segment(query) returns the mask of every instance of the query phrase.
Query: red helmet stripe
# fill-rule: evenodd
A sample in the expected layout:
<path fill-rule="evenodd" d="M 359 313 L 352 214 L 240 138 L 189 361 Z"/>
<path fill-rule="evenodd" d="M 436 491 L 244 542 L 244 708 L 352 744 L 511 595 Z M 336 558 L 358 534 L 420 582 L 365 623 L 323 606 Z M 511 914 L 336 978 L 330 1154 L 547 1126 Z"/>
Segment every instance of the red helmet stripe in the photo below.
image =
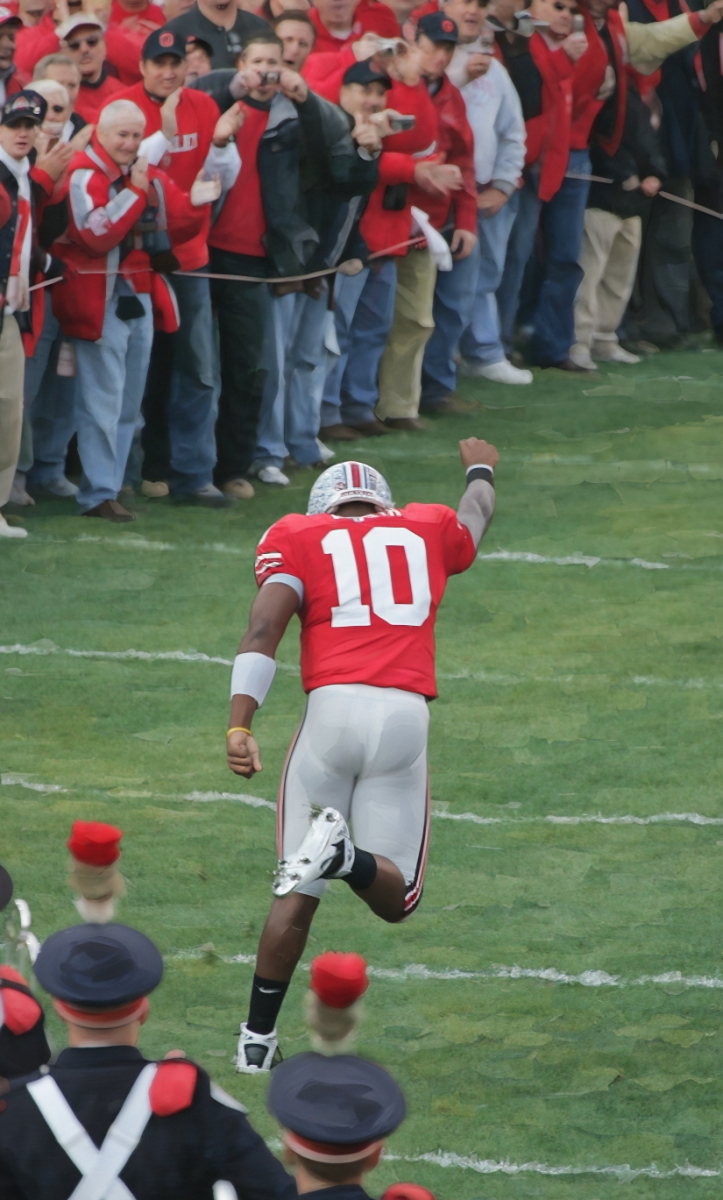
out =
<path fill-rule="evenodd" d="M 362 487 L 360 466 L 357 462 L 351 462 L 351 486 L 357 488 Z"/>

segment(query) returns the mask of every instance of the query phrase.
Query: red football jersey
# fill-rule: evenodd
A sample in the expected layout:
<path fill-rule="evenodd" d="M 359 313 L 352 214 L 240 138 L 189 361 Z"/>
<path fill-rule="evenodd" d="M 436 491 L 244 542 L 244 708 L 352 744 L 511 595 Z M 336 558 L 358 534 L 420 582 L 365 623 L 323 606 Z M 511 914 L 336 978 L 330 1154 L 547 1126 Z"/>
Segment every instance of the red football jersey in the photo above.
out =
<path fill-rule="evenodd" d="M 306 692 L 329 684 L 356 683 L 407 690 L 435 697 L 434 623 L 448 577 L 468 569 L 476 556 L 472 536 L 453 510 L 443 505 L 411 504 L 401 510 L 393 509 L 353 518 L 324 514 L 309 516 L 289 514 L 267 530 L 258 547 L 255 570 L 258 586 L 276 577 L 296 587 L 300 594 L 302 684 Z"/>

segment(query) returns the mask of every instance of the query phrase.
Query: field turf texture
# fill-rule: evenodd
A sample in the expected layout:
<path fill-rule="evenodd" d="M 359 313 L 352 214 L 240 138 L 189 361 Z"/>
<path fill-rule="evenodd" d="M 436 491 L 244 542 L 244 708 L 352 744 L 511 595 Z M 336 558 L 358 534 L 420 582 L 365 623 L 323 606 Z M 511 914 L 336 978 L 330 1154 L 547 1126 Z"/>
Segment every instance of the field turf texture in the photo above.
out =
<path fill-rule="evenodd" d="M 624 1185 L 631 1200 L 719 1197 L 723 1176 L 720 940 L 722 824 L 647 817 L 697 813 L 723 821 L 723 666 L 723 355 L 705 352 L 661 355 L 632 368 L 602 368 L 596 380 L 539 372 L 530 388 L 461 383 L 470 413 L 429 421 L 429 431 L 361 442 L 349 449 L 386 472 L 397 501 L 458 502 L 463 486 L 456 441 L 474 432 L 499 446 L 498 512 L 471 571 L 450 581 L 437 623 L 440 698 L 432 705 L 430 761 L 434 819 L 423 903 L 408 924 L 385 926 L 339 882 L 320 907 L 304 962 L 325 949 L 359 950 L 374 969 L 358 1050 L 388 1065 L 406 1089 L 410 1115 L 369 1187 L 376 1196 L 395 1178 L 426 1183 L 441 1200 L 604 1200 Z M 237 1076 L 231 1063 L 275 866 L 273 803 L 286 749 L 302 712 L 296 622 L 282 643 L 274 688 L 255 725 L 266 767 L 249 783 L 228 773 L 224 755 L 230 668 L 202 657 L 232 660 L 254 595 L 253 554 L 262 531 L 289 509 L 303 510 L 315 472 L 297 471 L 285 491 L 258 486 L 256 499 L 220 513 L 137 498 L 132 528 L 77 518 L 73 502 L 44 501 L 18 515 L 32 536 L 1 543 L 0 858 L 30 903 L 39 937 L 77 920 L 65 882 L 68 832 L 73 818 L 109 820 L 125 830 L 122 866 L 129 890 L 119 916 L 157 941 L 168 963 L 141 1044 L 151 1056 L 181 1046 L 250 1107 L 252 1119 L 269 1139 L 277 1132 L 265 1110 L 266 1078 Z M 298 971 L 279 1021 L 284 1055 L 307 1048 L 302 1002 L 309 973 Z M 634 817 L 630 822 L 550 821 L 549 817 Z"/>

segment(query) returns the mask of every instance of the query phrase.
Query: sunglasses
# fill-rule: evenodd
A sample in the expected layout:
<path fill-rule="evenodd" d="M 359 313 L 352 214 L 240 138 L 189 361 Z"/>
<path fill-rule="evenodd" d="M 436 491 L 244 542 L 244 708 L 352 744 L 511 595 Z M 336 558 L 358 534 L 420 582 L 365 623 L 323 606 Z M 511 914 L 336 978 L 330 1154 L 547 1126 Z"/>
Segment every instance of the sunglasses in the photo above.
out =
<path fill-rule="evenodd" d="M 62 114 L 64 111 L 64 106 L 56 104 L 48 106 L 50 112 L 57 114 Z"/>
<path fill-rule="evenodd" d="M 75 51 L 79 50 L 84 45 L 90 48 L 93 48 L 97 46 L 101 40 L 100 36 L 89 36 L 89 37 L 67 42 L 68 49 Z"/>

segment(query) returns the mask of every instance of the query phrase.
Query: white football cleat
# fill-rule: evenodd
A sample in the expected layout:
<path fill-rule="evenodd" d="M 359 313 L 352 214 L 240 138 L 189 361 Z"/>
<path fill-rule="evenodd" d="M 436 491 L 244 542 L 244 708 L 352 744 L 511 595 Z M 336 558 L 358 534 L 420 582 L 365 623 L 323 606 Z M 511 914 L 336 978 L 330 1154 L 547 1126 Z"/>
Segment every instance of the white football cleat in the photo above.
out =
<path fill-rule="evenodd" d="M 255 1074 L 270 1071 L 277 1055 L 276 1061 L 280 1061 L 281 1056 L 278 1050 L 278 1041 L 275 1028 L 269 1035 L 259 1034 L 248 1030 L 246 1023 L 242 1023 L 240 1027 L 240 1034 L 235 1064 L 237 1073 Z"/>
<path fill-rule="evenodd" d="M 276 896 L 280 897 L 322 877 L 338 855 L 341 842 L 344 852 L 344 858 L 337 875 L 342 876 L 351 868 L 353 860 L 353 848 L 346 822 L 337 810 L 327 807 L 315 817 L 296 854 L 286 860 L 279 860 L 273 891 Z"/>

